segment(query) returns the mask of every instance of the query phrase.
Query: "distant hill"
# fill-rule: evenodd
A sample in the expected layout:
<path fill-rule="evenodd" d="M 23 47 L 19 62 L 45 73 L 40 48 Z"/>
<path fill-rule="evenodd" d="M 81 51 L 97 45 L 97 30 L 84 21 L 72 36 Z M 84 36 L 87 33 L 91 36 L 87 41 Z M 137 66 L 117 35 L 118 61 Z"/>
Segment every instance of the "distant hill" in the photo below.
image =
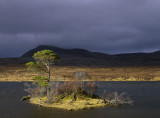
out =
<path fill-rule="evenodd" d="M 58 54 L 61 58 L 65 58 L 66 56 L 69 57 L 73 58 L 74 57 L 78 58 L 80 57 L 91 58 L 99 56 L 100 57 L 105 57 L 107 56 L 108 58 L 108 55 L 103 53 L 92 52 L 82 49 L 74 48 L 76 49 L 65 49 L 53 46 L 43 45 L 41 45 L 37 47 L 31 50 L 30 50 L 20 57 L 27 58 L 32 58 L 33 54 L 37 52 L 38 51 L 46 49 L 52 50 L 54 52 Z"/>
<path fill-rule="evenodd" d="M 46 49 L 52 50 L 60 56 L 61 60 L 62 61 L 56 64 L 56 65 L 75 66 L 160 66 L 160 51 L 155 52 L 151 53 L 134 53 L 122 54 L 112 55 L 96 52 L 92 52 L 82 49 L 65 49 L 53 46 L 44 45 L 40 45 L 40 46 L 30 50 L 18 58 L 6 58 L 0 59 L 0 64 L 22 64 L 27 62 L 33 60 L 32 57 L 35 52 Z"/>
<path fill-rule="evenodd" d="M 26 59 L 31 59 L 34 53 L 41 50 L 47 49 L 51 50 L 59 55 L 61 59 L 61 62 L 58 63 L 58 65 L 63 65 L 80 66 L 95 66 L 100 65 L 101 67 L 104 63 L 105 61 L 105 65 L 108 64 L 106 65 L 110 64 L 105 60 L 111 59 L 109 58 L 113 56 L 111 56 L 103 53 L 93 52 L 92 52 L 82 49 L 77 49 L 79 48 L 73 49 L 65 49 L 53 46 L 41 45 L 37 47 L 31 50 L 30 50 L 20 57 Z"/>

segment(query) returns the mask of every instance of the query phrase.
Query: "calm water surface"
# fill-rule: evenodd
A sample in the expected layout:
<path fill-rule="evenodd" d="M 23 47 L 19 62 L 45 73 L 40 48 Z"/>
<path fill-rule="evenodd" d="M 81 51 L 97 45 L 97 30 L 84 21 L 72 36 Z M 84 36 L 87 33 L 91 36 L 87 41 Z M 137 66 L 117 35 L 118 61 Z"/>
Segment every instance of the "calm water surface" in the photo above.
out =
<path fill-rule="evenodd" d="M 127 92 L 130 97 L 134 102 L 134 106 L 132 107 L 118 107 L 120 108 L 108 107 L 95 109 L 80 111 L 69 111 L 61 110 L 50 108 L 46 108 L 24 102 L 21 101 L 22 96 L 26 95 L 26 92 L 24 92 L 24 83 L 22 82 L 0 82 L 0 118 L 160 118 L 160 82 L 96 82 L 99 84 L 99 88 L 97 92 L 98 94 L 102 93 L 102 91 L 106 90 L 109 92 L 114 92 L 116 91 L 120 93 L 123 92 Z"/>

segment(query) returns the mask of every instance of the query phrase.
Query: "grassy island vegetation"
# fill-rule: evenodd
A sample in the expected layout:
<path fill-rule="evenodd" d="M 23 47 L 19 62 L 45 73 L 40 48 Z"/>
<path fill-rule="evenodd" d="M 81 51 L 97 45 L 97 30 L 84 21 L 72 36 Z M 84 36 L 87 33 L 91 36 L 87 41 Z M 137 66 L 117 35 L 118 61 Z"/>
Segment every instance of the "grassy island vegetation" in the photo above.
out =
<path fill-rule="evenodd" d="M 80 110 L 94 108 L 99 107 L 103 107 L 107 105 L 107 101 L 100 99 L 98 96 L 94 95 L 90 95 L 83 90 L 79 88 L 78 92 L 76 89 L 78 88 L 71 88 L 74 90 L 69 89 L 62 92 L 62 90 L 64 88 L 60 88 L 59 87 L 57 95 L 56 96 L 54 92 L 54 95 L 50 96 L 36 97 L 32 97 L 30 100 L 30 102 L 34 104 L 38 104 L 43 106 L 46 107 L 50 107 L 59 108 L 67 110 Z M 61 87 L 67 87 L 65 83 L 65 86 L 64 83 Z M 72 84 L 68 83 L 67 85 L 69 85 L 68 87 Z M 93 87 L 92 89 L 94 89 Z M 61 89 L 60 91 L 59 89 Z M 81 91 L 83 92 L 80 92 Z M 109 102 L 108 103 L 109 105 Z"/>
<path fill-rule="evenodd" d="M 86 98 L 88 97 L 84 98 L 79 98 L 74 102 L 72 102 L 72 97 L 70 96 L 66 96 L 68 97 L 63 98 L 61 101 L 50 104 L 45 102 L 46 100 L 47 102 L 47 97 L 42 97 L 34 98 L 30 99 L 30 102 L 34 104 L 38 104 L 37 103 L 45 107 L 51 107 L 63 109 L 68 110 L 81 110 L 95 108 L 99 107 L 103 107 L 108 105 L 110 104 L 104 103 L 104 101 L 100 99 L 88 98 L 90 97 Z"/>
<path fill-rule="evenodd" d="M 51 65 L 52 67 L 55 61 L 59 61 L 59 56 L 54 53 L 50 50 L 43 50 L 36 53 L 35 53 L 33 57 L 35 60 L 35 62 L 30 62 L 26 64 L 29 70 L 33 70 L 37 72 L 38 74 L 39 75 L 32 78 L 33 82 L 33 84 L 26 84 L 27 89 L 26 90 L 29 94 L 29 96 L 26 96 L 21 99 L 24 100 L 29 100 L 31 104 L 32 103 L 40 105 L 46 107 L 51 107 L 64 109 L 69 110 L 77 110 L 88 109 L 92 108 L 108 106 L 113 105 L 121 105 L 126 103 L 130 104 L 134 103 L 127 97 L 123 97 L 124 94 L 118 95 L 118 93 L 108 95 L 105 90 L 102 96 L 95 95 L 98 88 L 98 85 L 94 82 L 90 82 L 84 83 L 85 78 L 89 77 L 88 76 L 87 72 L 81 71 L 76 71 L 74 74 L 74 81 L 69 81 L 61 82 L 61 80 L 55 81 L 51 81 Z"/>

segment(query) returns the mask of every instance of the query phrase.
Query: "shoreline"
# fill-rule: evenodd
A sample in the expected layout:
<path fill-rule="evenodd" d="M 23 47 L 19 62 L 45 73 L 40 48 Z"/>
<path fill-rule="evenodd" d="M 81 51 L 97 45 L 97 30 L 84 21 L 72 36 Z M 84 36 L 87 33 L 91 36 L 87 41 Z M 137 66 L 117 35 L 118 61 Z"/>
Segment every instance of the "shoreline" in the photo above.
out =
<path fill-rule="evenodd" d="M 114 80 L 86 80 L 83 82 L 93 82 L 91 81 L 98 82 L 159 82 L 160 80 L 160 79 L 158 80 L 120 80 L 116 79 L 118 80 L 112 79 Z M 12 81 L 14 80 L 9 80 L 5 81 L 0 79 L 0 82 L 33 82 L 33 80 L 29 80 L 25 81 L 16 80 Z M 67 82 L 72 81 L 76 81 L 74 80 L 61 80 L 59 81 L 62 82 L 66 82 L 69 81 Z M 52 82 L 55 81 L 55 82 L 60 80 L 52 80 L 51 79 Z"/>
<path fill-rule="evenodd" d="M 160 80 L 148 80 L 150 81 L 144 80 L 122 80 L 124 81 L 120 80 L 87 80 L 83 82 L 93 82 L 91 81 L 96 82 L 160 82 Z M 6 81 L 0 80 L 0 82 L 34 82 L 32 80 L 26 81 L 17 81 L 19 80 L 15 81 L 10 80 Z M 58 82 L 67 82 L 68 81 L 69 82 L 74 80 L 63 80 L 65 81 L 62 80 Z M 52 80 L 52 82 L 53 82 L 53 81 Z M 56 82 L 56 81 L 55 80 L 55 82 Z"/>

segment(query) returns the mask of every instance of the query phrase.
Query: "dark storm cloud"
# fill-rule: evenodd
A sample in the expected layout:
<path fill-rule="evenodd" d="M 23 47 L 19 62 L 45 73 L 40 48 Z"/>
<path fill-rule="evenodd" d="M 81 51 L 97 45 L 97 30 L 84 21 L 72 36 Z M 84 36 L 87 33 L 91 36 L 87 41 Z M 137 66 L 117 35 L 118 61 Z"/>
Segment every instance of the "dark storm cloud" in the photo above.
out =
<path fill-rule="evenodd" d="M 159 8 L 160 2 L 159 0 L 0 0 L 0 57 L 15 56 L 19 56 L 26 51 L 40 44 L 46 44 L 53 45 L 66 48 L 82 48 L 87 49 L 93 51 L 98 51 L 108 53 L 138 52 L 147 51 L 154 51 L 160 49 L 160 7 Z"/>

